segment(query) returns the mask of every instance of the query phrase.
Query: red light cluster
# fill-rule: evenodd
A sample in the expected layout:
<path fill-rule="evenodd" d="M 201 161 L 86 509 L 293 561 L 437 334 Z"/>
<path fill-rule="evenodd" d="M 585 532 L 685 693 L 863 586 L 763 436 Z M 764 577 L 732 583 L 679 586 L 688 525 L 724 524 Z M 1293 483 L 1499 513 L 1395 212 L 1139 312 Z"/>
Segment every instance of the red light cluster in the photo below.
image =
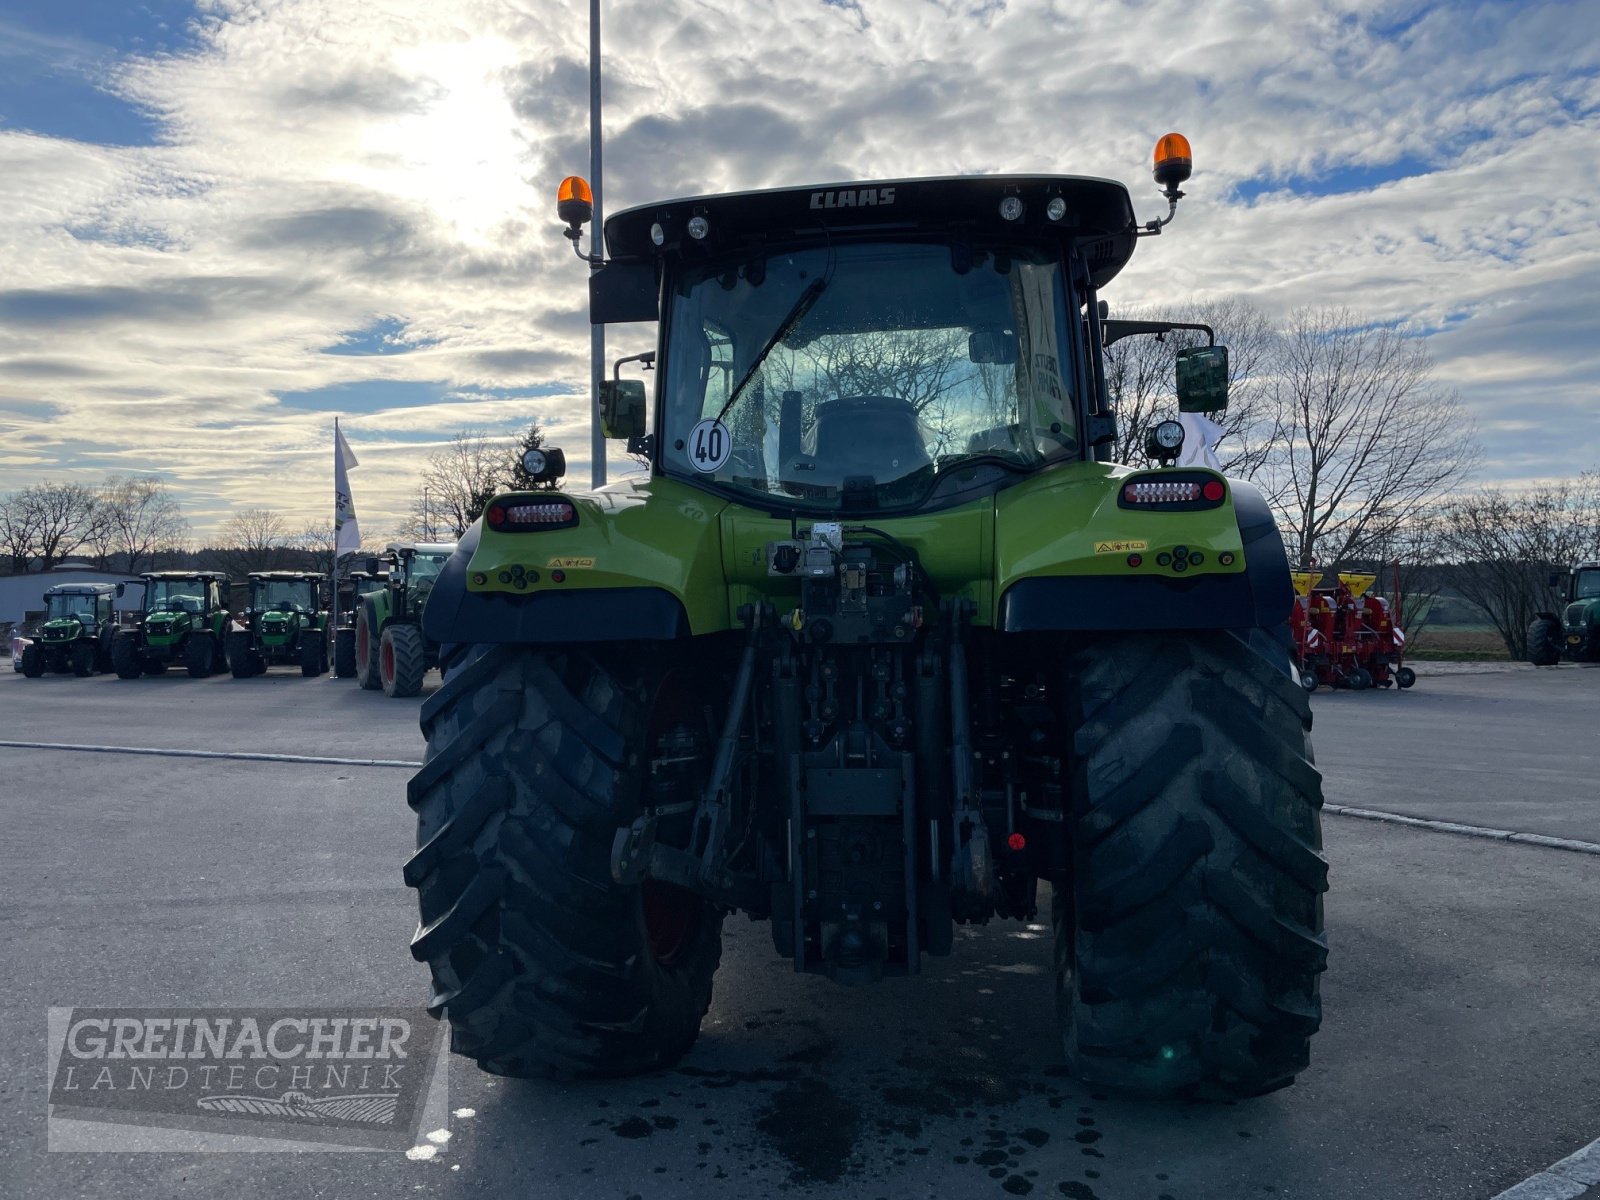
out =
<path fill-rule="evenodd" d="M 492 505 L 485 514 L 486 521 L 494 530 L 547 528 L 565 526 L 575 523 L 576 513 L 571 503 L 565 500 L 522 504 Z"/>
<path fill-rule="evenodd" d="M 1192 482 L 1168 481 L 1144 481 L 1125 485 L 1124 496 L 1127 501 L 1133 504 L 1186 502 L 1202 499 L 1202 485 Z"/>

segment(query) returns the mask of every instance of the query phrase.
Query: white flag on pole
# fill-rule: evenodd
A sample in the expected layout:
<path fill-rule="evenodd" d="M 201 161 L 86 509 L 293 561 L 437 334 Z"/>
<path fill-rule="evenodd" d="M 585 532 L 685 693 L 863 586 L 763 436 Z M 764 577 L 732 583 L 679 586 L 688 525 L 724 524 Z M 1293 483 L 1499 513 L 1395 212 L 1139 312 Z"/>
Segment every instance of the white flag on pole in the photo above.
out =
<path fill-rule="evenodd" d="M 359 466 L 358 460 L 344 439 L 336 417 L 335 428 L 335 555 L 360 550 L 361 536 L 347 478 L 347 469 Z"/>
<path fill-rule="evenodd" d="M 1178 419 L 1184 430 L 1185 435 L 1178 461 L 1179 466 L 1198 466 L 1220 471 L 1221 467 L 1215 448 L 1225 431 L 1223 427 L 1196 413 L 1181 413 Z"/>

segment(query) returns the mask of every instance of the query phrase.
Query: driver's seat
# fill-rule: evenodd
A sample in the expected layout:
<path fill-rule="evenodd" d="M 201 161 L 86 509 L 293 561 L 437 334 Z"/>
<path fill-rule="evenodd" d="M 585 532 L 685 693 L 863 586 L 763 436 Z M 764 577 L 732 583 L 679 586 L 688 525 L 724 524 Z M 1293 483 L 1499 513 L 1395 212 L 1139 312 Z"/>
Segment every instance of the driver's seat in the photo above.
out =
<path fill-rule="evenodd" d="M 835 484 L 853 476 L 870 476 L 884 483 L 901 479 L 931 465 L 917 411 L 908 401 L 888 396 L 856 396 L 827 401 L 816 406 L 813 456 L 820 469 L 818 483 Z"/>

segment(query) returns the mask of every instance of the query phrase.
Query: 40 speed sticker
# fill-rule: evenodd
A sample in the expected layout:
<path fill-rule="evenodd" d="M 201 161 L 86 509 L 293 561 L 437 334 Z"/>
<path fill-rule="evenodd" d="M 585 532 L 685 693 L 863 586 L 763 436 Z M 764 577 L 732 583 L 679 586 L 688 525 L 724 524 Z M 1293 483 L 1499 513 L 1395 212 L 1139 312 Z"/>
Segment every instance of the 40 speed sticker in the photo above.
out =
<path fill-rule="evenodd" d="M 727 428 L 720 420 L 709 418 L 696 424 L 690 434 L 687 446 L 690 464 L 696 471 L 703 473 L 713 473 L 722 467 L 731 453 L 731 437 Z"/>

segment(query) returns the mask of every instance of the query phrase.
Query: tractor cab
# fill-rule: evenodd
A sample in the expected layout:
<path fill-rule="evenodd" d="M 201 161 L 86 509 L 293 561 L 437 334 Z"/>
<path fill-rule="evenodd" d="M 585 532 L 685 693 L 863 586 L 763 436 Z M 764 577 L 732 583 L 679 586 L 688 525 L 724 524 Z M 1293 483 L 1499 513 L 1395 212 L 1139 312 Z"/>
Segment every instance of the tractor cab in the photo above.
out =
<path fill-rule="evenodd" d="M 596 322 L 658 321 L 661 341 L 655 352 L 630 356 L 655 372 L 653 414 L 640 381 L 615 378 L 601 387 L 600 406 L 606 433 L 649 457 L 654 472 L 750 507 L 799 516 L 933 511 L 968 503 L 1061 464 L 1106 458 L 1116 433 L 1102 361 L 1103 347 L 1122 337 L 1178 328 L 1167 322 L 1113 322 L 1097 293 L 1123 269 L 1141 236 L 1159 233 L 1166 220 L 1138 224 L 1125 186 L 1102 178 L 1040 175 L 910 179 L 694 197 L 636 207 L 605 221 L 605 259 L 591 279 L 591 318 Z M 1181 408 L 1210 412 L 1226 403 L 1226 352 L 1212 345 L 1182 352 L 1178 383 Z M 1174 207 L 1189 165 L 1187 142 L 1171 134 L 1157 150 L 1156 175 Z M 583 180 L 566 181 L 558 207 L 575 245 L 590 214 Z M 565 461 L 541 449 L 531 452 L 552 482 Z M 549 524 L 551 517 L 529 504 L 525 523 Z M 500 526 L 517 527 L 516 511 L 506 507 Z"/>
<path fill-rule="evenodd" d="M 1568 603 L 1600 599 L 1600 562 L 1587 562 L 1579 564 L 1573 568 L 1568 579 L 1566 598 Z"/>
<path fill-rule="evenodd" d="M 114 623 L 115 584 L 71 584 L 54 587 L 45 593 L 45 622 L 42 632 L 47 641 L 51 638 L 52 628 L 66 630 L 73 626 L 92 632 L 104 625 Z"/>
<path fill-rule="evenodd" d="M 319 608 L 320 589 L 325 577 L 321 574 L 285 572 L 256 572 L 249 575 L 249 598 L 247 612 L 254 615 L 279 614 L 314 614 Z"/>
<path fill-rule="evenodd" d="M 192 617 L 203 617 L 224 607 L 221 589 L 224 578 L 220 573 L 151 572 L 140 576 L 145 588 L 142 615 L 147 625 L 153 617 L 185 614 Z"/>
<path fill-rule="evenodd" d="M 385 550 L 387 562 L 386 583 L 392 594 L 392 617 L 416 619 L 423 610 L 430 592 L 455 548 L 454 543 L 390 543 Z"/>

